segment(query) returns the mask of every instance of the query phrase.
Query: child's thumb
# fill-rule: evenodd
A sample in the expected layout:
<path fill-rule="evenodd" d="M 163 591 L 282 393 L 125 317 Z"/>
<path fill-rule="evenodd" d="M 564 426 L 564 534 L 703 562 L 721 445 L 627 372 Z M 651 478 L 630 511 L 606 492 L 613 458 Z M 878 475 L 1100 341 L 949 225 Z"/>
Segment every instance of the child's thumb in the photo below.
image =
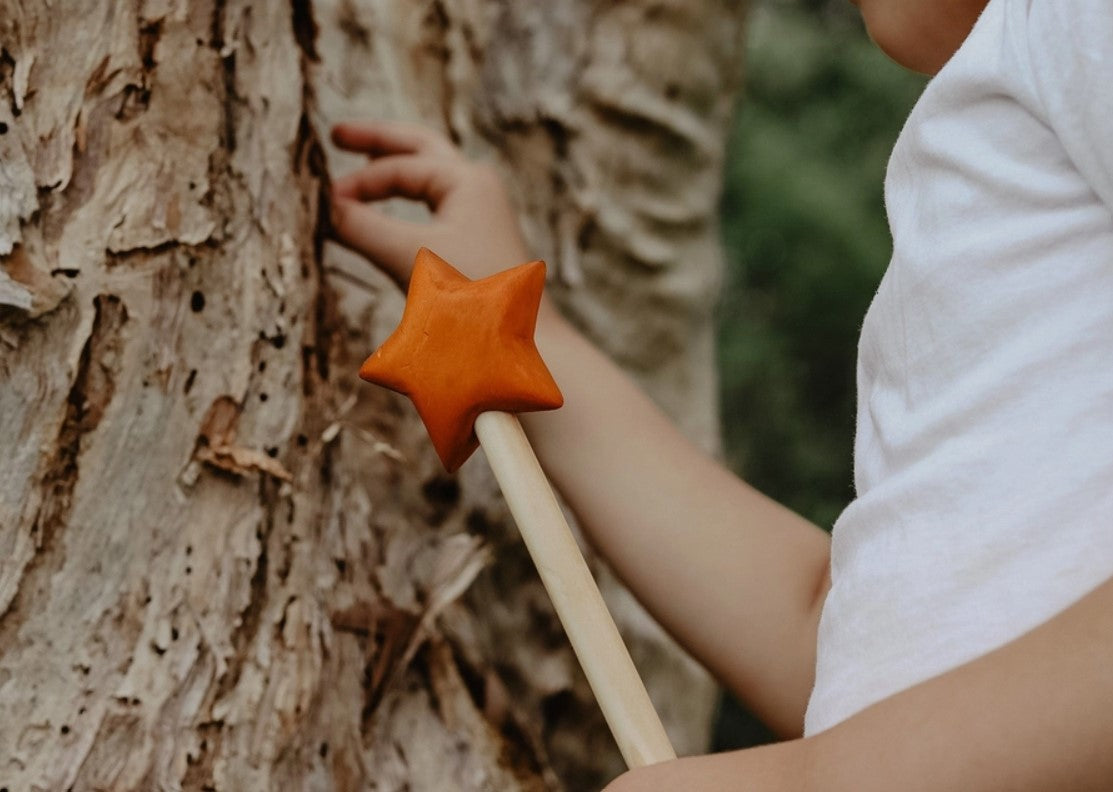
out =
<path fill-rule="evenodd" d="M 359 201 L 333 195 L 331 203 L 332 238 L 350 249 L 363 255 L 404 288 L 408 284 L 415 254 L 420 247 L 417 231 L 414 224 L 391 217 Z"/>

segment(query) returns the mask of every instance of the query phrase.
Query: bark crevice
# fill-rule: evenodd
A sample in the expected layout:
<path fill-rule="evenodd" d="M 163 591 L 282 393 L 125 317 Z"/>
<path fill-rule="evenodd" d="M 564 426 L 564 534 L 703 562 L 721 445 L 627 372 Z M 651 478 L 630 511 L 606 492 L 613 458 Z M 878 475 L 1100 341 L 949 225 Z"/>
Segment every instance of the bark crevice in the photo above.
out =
<path fill-rule="evenodd" d="M 61 568 L 64 558 L 58 546 L 59 533 L 70 523 L 74 492 L 78 482 L 83 438 L 98 427 L 114 394 L 122 329 L 128 318 L 127 309 L 117 295 L 101 294 L 94 299 L 94 317 L 89 335 L 84 343 L 71 388 L 65 403 L 65 413 L 52 448 L 53 454 L 45 463 L 40 479 L 41 503 L 29 530 L 35 553 L 24 568 L 15 595 L 0 614 L 0 647 L 5 646 L 19 630 L 22 596 L 27 588 L 38 588 L 31 583 L 35 571 L 48 565 L 50 572 Z"/>

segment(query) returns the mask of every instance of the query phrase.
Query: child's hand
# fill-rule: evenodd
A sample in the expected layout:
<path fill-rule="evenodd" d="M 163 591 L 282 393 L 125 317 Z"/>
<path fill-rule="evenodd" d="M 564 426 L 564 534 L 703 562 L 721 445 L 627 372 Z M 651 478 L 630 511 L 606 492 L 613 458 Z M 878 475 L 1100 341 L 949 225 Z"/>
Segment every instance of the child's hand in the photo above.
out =
<path fill-rule="evenodd" d="M 529 260 L 515 214 L 500 178 L 493 167 L 468 161 L 450 141 L 432 130 L 411 123 L 377 122 L 341 123 L 332 130 L 333 143 L 346 150 L 369 155 L 369 163 L 335 181 L 332 187 L 332 219 L 334 238 L 347 247 L 364 255 L 405 289 L 419 247 L 428 247 L 474 280 Z M 375 202 L 400 197 L 424 202 L 433 214 L 429 223 L 414 223 L 388 216 L 371 205 Z"/>

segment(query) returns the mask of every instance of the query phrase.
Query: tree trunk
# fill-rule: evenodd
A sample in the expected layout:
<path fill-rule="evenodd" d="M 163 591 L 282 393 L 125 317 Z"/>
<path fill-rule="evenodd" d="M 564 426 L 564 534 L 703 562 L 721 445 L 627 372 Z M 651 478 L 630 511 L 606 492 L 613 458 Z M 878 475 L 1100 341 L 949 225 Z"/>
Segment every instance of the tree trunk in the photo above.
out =
<path fill-rule="evenodd" d="M 554 293 L 569 314 L 649 388 L 699 442 L 713 448 L 717 429 L 710 313 L 720 274 L 715 215 L 723 143 L 737 80 L 742 7 L 710 0 L 502 3 L 493 0 L 253 3 L 235 0 L 62 0 L 51 5 L 0 0 L 0 448 L 0 790 L 520 790 L 597 788 L 622 767 L 480 455 L 452 479 L 443 473 L 409 404 L 355 380 L 356 368 L 399 318 L 402 299 L 368 267 L 324 241 L 322 186 L 349 163 L 321 145 L 328 122 L 366 116 L 419 119 L 448 131 L 471 153 L 497 160 L 511 182 L 532 248 L 554 266 Z M 609 597 L 679 750 L 703 748 L 715 694 L 710 682 L 600 570 Z"/>

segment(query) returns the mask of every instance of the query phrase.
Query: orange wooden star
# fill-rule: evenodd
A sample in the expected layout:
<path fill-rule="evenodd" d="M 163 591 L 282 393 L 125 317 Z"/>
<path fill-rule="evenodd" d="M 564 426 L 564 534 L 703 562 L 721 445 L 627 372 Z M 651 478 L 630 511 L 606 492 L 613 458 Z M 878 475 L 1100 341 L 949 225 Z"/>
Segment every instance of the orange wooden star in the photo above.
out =
<path fill-rule="evenodd" d="M 473 426 L 479 414 L 490 411 L 513 412 L 553 409 L 563 405 L 563 397 L 534 345 L 533 335 L 545 280 L 545 264 L 538 260 L 474 282 L 424 247 L 417 254 L 400 326 L 361 367 L 359 377 L 409 396 L 425 424 L 438 455 L 450 473 L 459 468 L 479 445 Z"/>

